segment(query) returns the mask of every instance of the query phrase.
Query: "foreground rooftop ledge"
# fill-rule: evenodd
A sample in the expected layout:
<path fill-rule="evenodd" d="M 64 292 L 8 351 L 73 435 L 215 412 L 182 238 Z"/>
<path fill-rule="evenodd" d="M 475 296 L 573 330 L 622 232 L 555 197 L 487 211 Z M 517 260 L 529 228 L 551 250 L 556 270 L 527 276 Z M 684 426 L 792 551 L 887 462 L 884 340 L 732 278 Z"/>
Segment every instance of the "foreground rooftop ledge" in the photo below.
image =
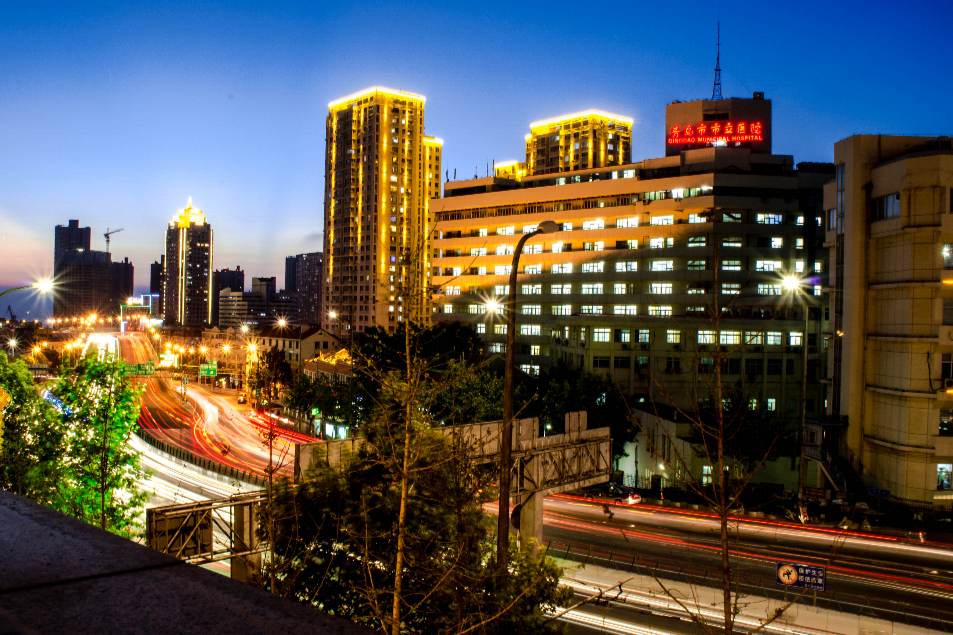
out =
<path fill-rule="evenodd" d="M 366 635 L 372 631 L 297 603 L 178 560 L 119 537 L 5 491 L 0 493 L 0 633 L 54 633 L 194 633 L 232 635 L 237 633 Z"/>

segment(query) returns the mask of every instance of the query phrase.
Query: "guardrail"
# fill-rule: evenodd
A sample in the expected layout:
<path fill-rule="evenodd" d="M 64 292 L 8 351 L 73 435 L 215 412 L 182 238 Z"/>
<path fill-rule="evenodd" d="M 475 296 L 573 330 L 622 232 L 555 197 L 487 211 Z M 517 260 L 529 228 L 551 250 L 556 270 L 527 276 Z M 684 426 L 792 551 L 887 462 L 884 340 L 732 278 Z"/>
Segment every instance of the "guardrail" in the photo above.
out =
<path fill-rule="evenodd" d="M 266 483 L 265 477 L 224 465 L 209 458 L 198 456 L 188 450 L 170 445 L 154 437 L 139 425 L 136 433 L 138 437 L 155 448 L 180 460 L 185 461 L 203 469 L 220 474 L 228 478 L 232 478 L 242 482 L 260 487 L 264 487 Z"/>
<path fill-rule="evenodd" d="M 621 554 L 579 543 L 551 539 L 546 546 L 546 555 L 584 565 L 591 564 L 691 585 L 719 588 L 722 584 L 721 569 L 689 564 L 679 560 L 651 559 L 637 557 L 634 552 Z M 931 597 L 925 597 L 922 605 L 902 602 L 885 598 L 872 598 L 866 595 L 828 591 L 804 593 L 799 603 L 833 611 L 872 617 L 950 633 L 953 628 L 953 607 L 941 606 Z M 765 576 L 748 572 L 733 572 L 732 584 L 742 595 L 756 595 L 777 600 L 788 600 L 786 587 L 775 585 L 775 576 Z"/>

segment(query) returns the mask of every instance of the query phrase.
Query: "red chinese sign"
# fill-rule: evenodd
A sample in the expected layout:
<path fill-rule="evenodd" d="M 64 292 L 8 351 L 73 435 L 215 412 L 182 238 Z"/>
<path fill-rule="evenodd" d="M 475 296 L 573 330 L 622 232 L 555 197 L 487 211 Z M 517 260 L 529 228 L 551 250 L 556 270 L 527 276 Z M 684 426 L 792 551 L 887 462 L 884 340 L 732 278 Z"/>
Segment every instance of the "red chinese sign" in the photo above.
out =
<path fill-rule="evenodd" d="M 703 122 L 694 126 L 689 124 L 682 128 L 676 125 L 670 129 L 667 144 L 715 144 L 719 142 L 731 143 L 746 142 L 758 142 L 763 141 L 763 126 L 761 122 L 748 122 L 717 121 L 709 123 Z"/>

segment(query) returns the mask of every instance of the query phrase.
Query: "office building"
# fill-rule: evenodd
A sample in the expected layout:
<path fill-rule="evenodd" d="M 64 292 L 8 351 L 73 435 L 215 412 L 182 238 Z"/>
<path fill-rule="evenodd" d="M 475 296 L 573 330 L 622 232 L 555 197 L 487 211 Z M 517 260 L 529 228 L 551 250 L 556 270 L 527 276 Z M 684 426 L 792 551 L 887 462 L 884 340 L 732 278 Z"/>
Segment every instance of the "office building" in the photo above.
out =
<path fill-rule="evenodd" d="M 111 262 L 109 266 L 108 297 L 108 301 L 109 305 L 108 310 L 110 314 L 119 314 L 121 305 L 126 304 L 134 293 L 134 265 L 126 258 L 120 262 Z"/>
<path fill-rule="evenodd" d="M 213 251 L 213 232 L 202 211 L 194 208 L 190 197 L 185 208 L 178 210 L 177 216 L 169 225 L 166 236 L 165 281 L 164 301 L 165 323 L 194 328 L 210 324 L 212 317 L 212 301 L 211 294 Z"/>
<path fill-rule="evenodd" d="M 110 273 L 111 259 L 109 253 L 98 251 L 73 249 L 60 252 L 54 263 L 53 313 L 55 317 L 62 318 L 86 317 L 94 313 L 101 316 L 118 312 L 118 305 L 111 312 L 110 293 Z"/>
<path fill-rule="evenodd" d="M 834 144 L 835 179 L 824 187 L 824 207 L 827 212 L 825 241 L 831 247 L 833 268 L 826 277 L 831 290 L 831 328 L 824 331 L 830 342 L 827 410 L 831 418 L 817 423 L 826 451 L 848 460 L 867 486 L 904 500 L 948 505 L 953 498 L 950 475 L 953 470 L 953 210 L 950 205 L 953 182 L 953 148 L 950 137 L 930 138 L 909 136 L 855 135 Z"/>
<path fill-rule="evenodd" d="M 441 140 L 424 136 L 424 96 L 381 88 L 371 88 L 330 103 L 326 126 L 325 217 L 324 236 L 325 280 L 322 325 L 329 332 L 344 339 L 373 325 L 393 330 L 407 315 L 417 319 L 429 319 L 428 305 L 429 235 L 431 225 L 428 215 L 429 199 L 440 196 Z"/>
<path fill-rule="evenodd" d="M 79 220 L 69 220 L 68 226 L 56 225 L 55 230 L 54 257 L 54 264 L 58 257 L 62 254 L 69 251 L 89 251 L 91 248 L 91 231 L 90 227 L 79 227 Z"/>
<path fill-rule="evenodd" d="M 218 270 L 213 272 L 212 281 L 212 317 L 211 324 L 216 326 L 219 322 L 219 314 L 220 310 L 219 301 L 219 295 L 222 290 L 244 291 L 244 277 L 245 273 L 238 265 L 234 270 L 228 269 Z"/>
<path fill-rule="evenodd" d="M 154 299 L 152 309 L 153 316 L 161 318 L 164 314 L 163 298 L 165 274 L 165 255 L 160 255 L 160 261 L 153 262 L 150 266 L 150 294 Z"/>
<path fill-rule="evenodd" d="M 297 265 L 299 256 L 286 256 L 285 269 L 284 290 L 294 293 L 297 293 Z"/>
<path fill-rule="evenodd" d="M 795 164 L 792 156 L 755 152 L 751 147 L 735 146 L 723 129 L 710 145 L 636 163 L 555 174 L 535 174 L 491 191 L 475 194 L 467 181 L 445 184 L 445 198 L 430 202 L 437 232 L 433 247 L 434 318 L 471 323 L 486 341 L 489 353 L 505 353 L 505 323 L 492 309 L 506 302 L 513 251 L 520 237 L 546 219 L 557 222 L 559 232 L 533 237 L 523 250 L 517 281 L 518 324 L 516 362 L 528 374 L 560 363 L 612 377 L 636 401 L 674 401 L 687 408 L 696 402 L 712 360 L 704 352 L 720 345 L 729 356 L 724 369 L 728 382 L 745 382 L 745 391 L 756 403 L 798 422 L 805 400 L 811 417 L 823 412 L 825 390 L 819 379 L 826 355 L 820 334 L 826 331 L 822 284 L 815 276 L 827 271 L 827 253 L 823 247 L 822 186 L 833 177 L 833 167 L 825 164 Z M 718 334 L 709 320 L 716 302 L 723 318 Z M 785 277 L 797 277 L 803 293 L 785 290 Z M 801 385 L 804 371 L 810 378 L 806 396 Z M 665 385 L 664 393 L 651 378 Z"/>
<path fill-rule="evenodd" d="M 297 321 L 302 324 L 318 325 L 322 322 L 323 308 L 324 270 L 324 254 L 320 252 L 313 252 L 286 257 L 285 292 L 292 292 L 297 299 Z"/>
<path fill-rule="evenodd" d="M 246 292 L 239 290 L 222 289 L 219 294 L 219 313 L 218 326 L 223 329 L 232 328 L 240 328 L 243 324 L 252 327 L 259 327 L 265 324 L 267 314 L 262 296 L 256 292 Z"/>
<path fill-rule="evenodd" d="M 584 170 L 627 164 L 631 159 L 631 131 L 632 119 L 596 110 L 591 110 L 531 123 L 531 133 L 526 136 L 525 153 L 525 164 L 517 164 L 514 168 L 502 163 L 503 173 L 511 172 L 518 177 L 523 169 L 528 176 Z"/>

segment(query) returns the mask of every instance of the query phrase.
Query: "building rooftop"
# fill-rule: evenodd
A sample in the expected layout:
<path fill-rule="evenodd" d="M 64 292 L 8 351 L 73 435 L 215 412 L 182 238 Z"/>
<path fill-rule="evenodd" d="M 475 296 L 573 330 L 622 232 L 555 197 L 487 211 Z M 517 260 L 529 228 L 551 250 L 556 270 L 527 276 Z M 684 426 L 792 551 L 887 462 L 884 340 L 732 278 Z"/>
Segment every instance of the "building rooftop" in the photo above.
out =
<path fill-rule="evenodd" d="M 167 556 L 0 489 L 0 629 L 4 635 L 134 633 L 223 634 L 248 633 L 286 635 L 296 633 L 348 635 L 371 633 L 365 628 L 215 573 Z"/>

